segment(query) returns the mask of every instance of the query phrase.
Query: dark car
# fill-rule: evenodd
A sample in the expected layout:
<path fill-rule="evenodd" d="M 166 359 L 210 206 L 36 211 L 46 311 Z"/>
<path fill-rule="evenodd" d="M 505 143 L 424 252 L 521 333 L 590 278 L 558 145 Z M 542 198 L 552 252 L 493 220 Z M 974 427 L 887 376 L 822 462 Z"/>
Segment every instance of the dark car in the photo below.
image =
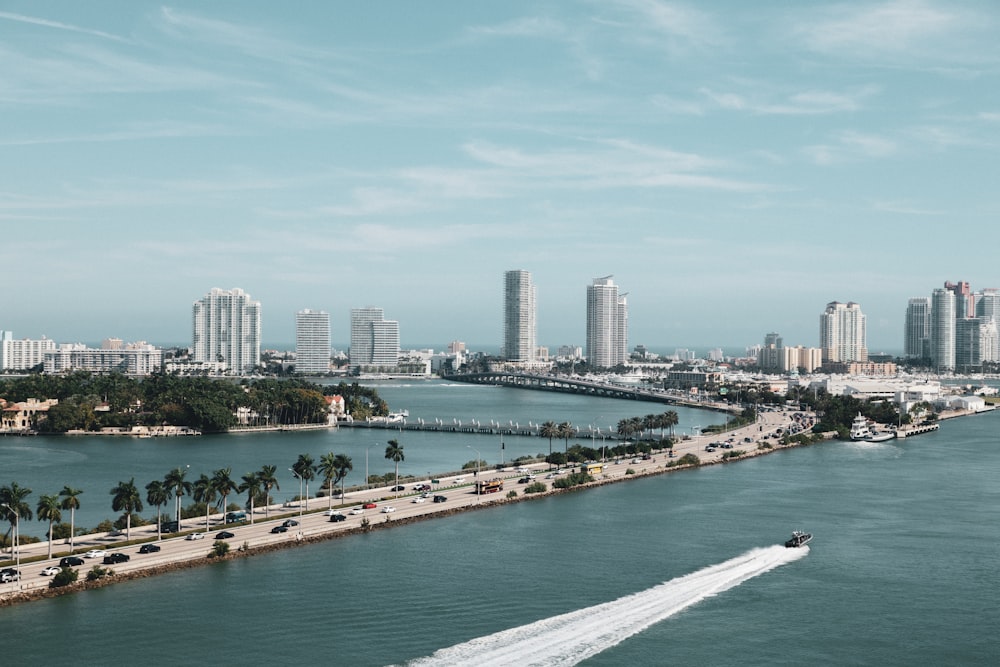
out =
<path fill-rule="evenodd" d="M 84 565 L 85 562 L 82 558 L 74 556 L 68 556 L 60 559 L 59 564 L 60 567 L 75 567 Z"/>
<path fill-rule="evenodd" d="M 160 552 L 161 548 L 158 544 L 143 544 L 139 549 L 138 553 L 142 554 L 146 554 Z"/>
<path fill-rule="evenodd" d="M 329 521 L 332 522 L 340 522 L 345 521 L 347 517 L 343 514 L 334 514 L 330 516 Z"/>
<path fill-rule="evenodd" d="M 130 560 L 130 557 L 126 554 L 119 552 L 115 552 L 108 555 L 103 558 L 103 564 L 115 564 L 127 562 Z"/>
<path fill-rule="evenodd" d="M 447 501 L 447 497 L 442 495 L 435 495 L 433 498 L 433 502 L 436 503 L 442 503 Z"/>
<path fill-rule="evenodd" d="M 404 491 L 405 487 L 402 485 L 396 485 L 398 486 L 393 486 L 390 490 L 390 491 L 395 492 Z"/>
<path fill-rule="evenodd" d="M 284 533 L 288 532 L 288 527 L 284 525 L 279 525 L 273 527 L 270 532 L 275 534 L 280 533 Z"/>
<path fill-rule="evenodd" d="M 180 527 L 177 521 L 171 521 L 162 523 L 162 532 L 169 533 L 179 532 Z"/>
<path fill-rule="evenodd" d="M 531 477 L 527 476 L 520 478 L 518 481 L 519 484 L 527 484 L 531 482 Z"/>
<path fill-rule="evenodd" d="M 292 519 L 286 519 L 281 525 L 287 528 L 288 527 L 292 527 L 300 525 L 298 524 L 300 523 L 296 520 Z"/>
<path fill-rule="evenodd" d="M 214 538 L 217 540 L 230 539 L 235 537 L 235 534 L 229 531 L 224 530 L 216 534 Z"/>

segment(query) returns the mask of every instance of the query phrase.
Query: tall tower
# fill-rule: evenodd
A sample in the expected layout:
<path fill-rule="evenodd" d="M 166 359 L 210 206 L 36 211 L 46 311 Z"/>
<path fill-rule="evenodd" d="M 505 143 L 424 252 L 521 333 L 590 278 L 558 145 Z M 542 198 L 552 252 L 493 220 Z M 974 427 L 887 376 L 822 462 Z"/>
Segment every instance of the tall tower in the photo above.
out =
<path fill-rule="evenodd" d="M 953 292 L 945 288 L 933 289 L 931 300 L 931 336 L 930 341 L 932 365 L 939 371 L 955 370 L 956 321 L 956 297 Z"/>
<path fill-rule="evenodd" d="M 325 373 L 329 372 L 330 362 L 330 320 L 328 312 L 305 309 L 297 313 L 295 319 L 296 341 L 296 360 L 295 369 L 297 373 L 310 374 Z"/>
<path fill-rule="evenodd" d="M 609 368 L 627 362 L 627 305 L 626 294 L 620 294 L 611 276 L 594 279 L 592 283 L 587 289 L 586 354 L 588 361 L 592 367 Z"/>
<path fill-rule="evenodd" d="M 259 301 L 252 300 L 248 294 L 239 288 L 228 290 L 213 288 L 206 296 L 193 304 L 193 358 L 196 363 L 221 363 L 228 373 L 243 374 L 252 372 L 260 363 L 260 346 L 261 306 Z"/>
<path fill-rule="evenodd" d="M 866 331 L 866 316 L 860 311 L 860 305 L 854 302 L 843 303 L 832 302 L 827 305 L 825 312 L 820 317 L 820 344 L 823 362 L 867 362 Z"/>
<path fill-rule="evenodd" d="M 930 358 L 931 310 L 931 299 L 927 297 L 909 298 L 905 318 L 904 343 L 904 355 L 913 358 Z"/>
<path fill-rule="evenodd" d="M 399 321 L 384 320 L 383 308 L 371 307 L 351 309 L 351 341 L 349 354 L 351 370 L 356 370 L 363 367 L 391 368 L 398 365 L 399 349 Z"/>
<path fill-rule="evenodd" d="M 536 346 L 536 291 L 530 272 L 522 270 L 505 271 L 504 296 L 504 330 L 503 355 L 506 360 L 517 362 L 531 362 L 535 360 Z"/>

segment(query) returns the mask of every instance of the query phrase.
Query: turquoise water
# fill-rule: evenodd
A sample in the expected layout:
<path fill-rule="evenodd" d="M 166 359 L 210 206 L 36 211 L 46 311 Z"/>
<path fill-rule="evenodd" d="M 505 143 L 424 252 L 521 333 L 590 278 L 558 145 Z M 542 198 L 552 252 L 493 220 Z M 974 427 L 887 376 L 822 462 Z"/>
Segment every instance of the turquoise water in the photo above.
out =
<path fill-rule="evenodd" d="M 436 520 L 0 610 L 6 664 L 88 664 L 111 661 L 160 664 L 168 656 L 227 665 L 245 664 L 255 656 L 276 664 L 384 665 L 414 663 L 443 649 L 498 651 L 497 633 L 531 624 L 518 641 L 508 642 L 510 664 L 529 664 L 533 633 L 551 632 L 552 650 L 537 664 L 561 664 L 570 645 L 603 645 L 584 665 L 788 665 L 804 663 L 867 665 L 996 664 L 1000 609 L 996 604 L 1000 457 L 996 414 L 946 421 L 938 433 L 881 445 L 825 443 L 734 464 L 678 473 Z M 758 552 L 764 560 L 778 558 L 772 548 L 797 527 L 816 534 L 806 555 L 744 578 L 736 562 Z M 626 625 L 647 613 L 673 605 L 683 608 L 629 637 Z M 732 586 L 704 599 L 683 590 L 686 577 Z M 618 604 L 603 616 L 590 608 L 605 603 Z M 580 616 L 560 625 L 556 617 L 571 612 Z"/>

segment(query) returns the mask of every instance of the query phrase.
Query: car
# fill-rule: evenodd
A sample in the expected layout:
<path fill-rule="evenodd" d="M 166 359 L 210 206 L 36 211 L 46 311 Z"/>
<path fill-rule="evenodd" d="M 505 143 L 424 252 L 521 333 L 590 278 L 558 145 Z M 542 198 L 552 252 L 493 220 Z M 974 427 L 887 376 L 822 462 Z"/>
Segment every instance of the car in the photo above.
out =
<path fill-rule="evenodd" d="M 435 495 L 433 499 L 434 504 L 435 503 L 442 503 L 447 501 L 447 497 L 443 495 Z"/>
<path fill-rule="evenodd" d="M 460 484 L 465 482 L 465 478 L 463 477 L 457 477 L 452 481 L 456 484 Z"/>
<path fill-rule="evenodd" d="M 274 534 L 283 533 L 288 532 L 288 527 L 283 525 L 277 525 L 272 528 L 270 532 Z"/>
<path fill-rule="evenodd" d="M 292 519 L 286 519 L 281 525 L 287 528 L 288 527 L 292 527 L 297 526 L 299 525 L 299 521 Z"/>
<path fill-rule="evenodd" d="M 363 504 L 362 508 L 365 509 L 374 509 L 377 507 L 376 503 L 372 502 L 368 502 L 368 503 Z"/>
<path fill-rule="evenodd" d="M 17 570 L 13 568 L 5 568 L 0 571 L 0 583 L 5 583 L 17 581 L 21 580 L 21 573 Z"/>
<path fill-rule="evenodd" d="M 219 540 L 230 539 L 235 537 L 234 533 L 230 531 L 223 530 L 215 535 L 214 539 Z"/>
<path fill-rule="evenodd" d="M 414 486 L 412 490 L 419 491 L 426 491 L 430 489 L 431 488 L 428 484 L 424 483 L 421 483 Z"/>
<path fill-rule="evenodd" d="M 412 503 L 424 503 L 427 499 L 421 496 L 417 497 L 412 500 Z"/>
<path fill-rule="evenodd" d="M 40 576 L 53 576 L 61 571 L 62 568 L 55 566 L 49 566 L 40 571 Z"/>
<path fill-rule="evenodd" d="M 336 514 L 340 513 L 340 510 L 334 509 L 329 509 L 322 512 L 322 516 L 332 516 Z"/>
<path fill-rule="evenodd" d="M 140 546 L 138 553 L 142 554 L 146 554 L 159 552 L 161 549 L 160 545 L 148 543 Z"/>
<path fill-rule="evenodd" d="M 364 509 L 361 507 L 357 507 L 351 510 L 350 509 L 350 514 L 353 515 L 360 515 L 364 513 Z"/>
<path fill-rule="evenodd" d="M 406 488 L 402 485 L 397 485 L 392 487 L 391 487 L 390 491 L 394 492 L 398 492 L 406 490 L 404 489 Z"/>
<path fill-rule="evenodd" d="M 82 566 L 85 562 L 82 558 L 74 556 L 67 557 L 60 558 L 59 565 L 61 567 L 71 567 Z"/>
<path fill-rule="evenodd" d="M 338 513 L 330 515 L 329 522 L 341 522 L 345 521 L 347 517 L 343 514 Z"/>
<path fill-rule="evenodd" d="M 130 557 L 126 554 L 119 552 L 113 552 L 103 558 L 103 564 L 117 564 L 127 562 L 130 560 Z"/>
<path fill-rule="evenodd" d="M 520 478 L 518 481 L 519 484 L 525 484 L 530 483 L 531 479 L 527 476 Z"/>
<path fill-rule="evenodd" d="M 188 541 L 200 540 L 205 538 L 205 533 L 199 532 L 189 534 L 184 538 Z"/>
<path fill-rule="evenodd" d="M 95 558 L 102 558 L 107 555 L 106 551 L 98 549 L 95 549 L 88 551 L 84 554 L 84 558 L 88 559 Z"/>
<path fill-rule="evenodd" d="M 381 509 L 381 513 L 390 513 L 395 511 L 395 507 L 388 505 L 386 506 L 385 506 Z"/>

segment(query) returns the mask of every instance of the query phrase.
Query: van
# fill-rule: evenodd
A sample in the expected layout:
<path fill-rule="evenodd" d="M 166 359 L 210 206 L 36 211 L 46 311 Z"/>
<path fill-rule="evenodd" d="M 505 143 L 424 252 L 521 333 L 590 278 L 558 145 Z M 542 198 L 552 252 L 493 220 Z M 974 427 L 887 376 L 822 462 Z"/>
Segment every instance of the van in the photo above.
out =
<path fill-rule="evenodd" d="M 232 523 L 239 522 L 247 520 L 247 515 L 245 511 L 231 511 L 226 513 L 225 518 L 225 523 Z"/>

